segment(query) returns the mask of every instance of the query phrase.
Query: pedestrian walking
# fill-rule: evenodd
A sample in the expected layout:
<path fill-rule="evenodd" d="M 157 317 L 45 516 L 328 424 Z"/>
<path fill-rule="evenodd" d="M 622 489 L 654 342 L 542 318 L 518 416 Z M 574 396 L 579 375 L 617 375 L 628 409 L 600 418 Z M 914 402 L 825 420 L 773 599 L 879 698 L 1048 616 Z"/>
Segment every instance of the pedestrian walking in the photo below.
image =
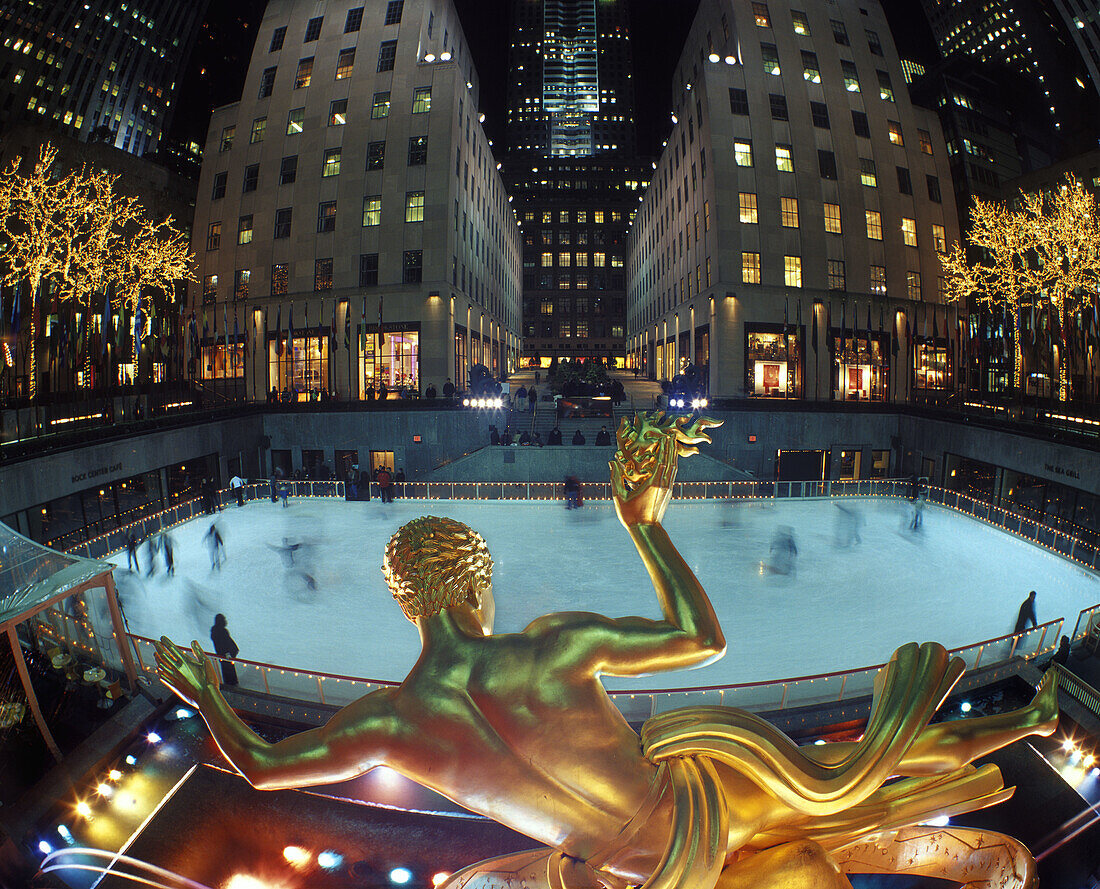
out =
<path fill-rule="evenodd" d="M 1013 633 L 1020 633 L 1024 631 L 1029 620 L 1033 627 L 1037 627 L 1037 620 L 1035 608 L 1036 591 L 1030 591 L 1027 599 L 1021 604 Z"/>
<path fill-rule="evenodd" d="M 225 614 L 217 613 L 210 633 L 210 637 L 216 654 L 221 658 L 236 658 L 240 650 L 228 630 Z M 223 659 L 220 663 L 222 678 L 222 684 L 235 686 L 239 684 L 234 664 Z"/>
<path fill-rule="evenodd" d="M 382 467 L 378 474 L 377 482 L 379 489 L 380 497 L 383 503 L 388 503 L 392 502 L 392 494 L 393 478 L 388 468 Z"/>
<path fill-rule="evenodd" d="M 533 386 L 528 389 L 527 395 L 529 404 L 529 409 L 532 414 L 536 413 L 537 403 L 537 391 L 534 386 Z"/>
<path fill-rule="evenodd" d="M 244 505 L 243 492 L 243 488 L 245 484 L 244 480 L 238 475 L 234 475 L 230 480 L 229 487 L 236 497 L 237 505 L 240 507 Z"/>

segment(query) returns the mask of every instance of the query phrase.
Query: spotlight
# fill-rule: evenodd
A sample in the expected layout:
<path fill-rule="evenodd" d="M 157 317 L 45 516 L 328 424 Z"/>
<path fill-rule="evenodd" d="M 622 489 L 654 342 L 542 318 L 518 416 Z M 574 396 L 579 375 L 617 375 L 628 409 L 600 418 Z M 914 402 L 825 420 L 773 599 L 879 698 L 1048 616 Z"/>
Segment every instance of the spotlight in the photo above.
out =
<path fill-rule="evenodd" d="M 965 713 L 969 713 L 973 707 L 969 701 L 965 701 L 961 703 L 960 708 L 961 712 Z"/>
<path fill-rule="evenodd" d="M 326 850 L 318 853 L 317 858 L 318 865 L 325 870 L 333 870 L 341 866 L 344 860 L 342 855 L 332 850 Z"/>
<path fill-rule="evenodd" d="M 400 885 L 406 884 L 412 879 L 412 874 L 410 870 L 404 867 L 395 867 L 389 873 L 389 880 L 395 884 Z"/>
<path fill-rule="evenodd" d="M 814 746 L 824 746 L 827 742 L 823 739 L 818 739 L 814 741 Z"/>
<path fill-rule="evenodd" d="M 74 841 L 73 836 L 65 824 L 59 824 L 57 828 L 57 832 L 67 844 L 72 844 Z"/>
<path fill-rule="evenodd" d="M 88 818 L 91 816 L 92 812 L 90 805 L 85 801 L 80 801 L 76 807 L 77 814 L 84 818 Z"/>
<path fill-rule="evenodd" d="M 114 781 L 118 781 L 122 777 L 122 773 L 116 769 L 112 769 L 108 774 L 109 780 Z"/>
<path fill-rule="evenodd" d="M 713 52 L 709 54 L 708 58 L 711 63 L 718 63 L 721 59 L 720 55 Z"/>
<path fill-rule="evenodd" d="M 463 406 L 468 407 L 470 406 L 470 399 L 468 398 L 464 398 L 463 401 Z"/>
<path fill-rule="evenodd" d="M 431 63 L 435 61 L 436 57 L 433 53 L 429 53 L 424 56 L 424 62 Z"/>
<path fill-rule="evenodd" d="M 132 766 L 136 765 L 137 760 L 135 755 L 129 753 L 124 760 L 126 764 Z"/>
<path fill-rule="evenodd" d="M 731 55 L 727 55 L 724 60 L 726 64 L 731 66 L 736 64 L 736 58 Z"/>
<path fill-rule="evenodd" d="M 49 855 L 53 850 L 51 845 L 47 841 L 43 840 L 39 842 L 38 847 L 40 851 L 43 855 Z"/>
<path fill-rule="evenodd" d="M 300 870 L 304 869 L 308 866 L 312 859 L 311 853 L 307 850 L 299 846 L 290 845 L 283 848 L 283 857 L 292 866 Z"/>
<path fill-rule="evenodd" d="M 445 62 L 450 60 L 452 57 L 451 51 L 445 50 L 440 54 L 440 60 Z"/>
<path fill-rule="evenodd" d="M 180 708 L 175 711 L 175 716 L 177 720 L 187 719 L 195 715 L 194 712 L 186 708 Z"/>
<path fill-rule="evenodd" d="M 110 784 L 104 783 L 100 783 L 97 788 L 97 793 L 102 797 L 109 799 L 114 795 L 114 789 Z"/>
<path fill-rule="evenodd" d="M 432 876 L 432 882 L 433 886 L 439 886 L 451 876 L 450 873 L 441 871 Z"/>
<path fill-rule="evenodd" d="M 147 740 L 150 744 L 158 744 L 162 739 L 160 735 L 154 731 L 150 731 L 146 736 Z"/>

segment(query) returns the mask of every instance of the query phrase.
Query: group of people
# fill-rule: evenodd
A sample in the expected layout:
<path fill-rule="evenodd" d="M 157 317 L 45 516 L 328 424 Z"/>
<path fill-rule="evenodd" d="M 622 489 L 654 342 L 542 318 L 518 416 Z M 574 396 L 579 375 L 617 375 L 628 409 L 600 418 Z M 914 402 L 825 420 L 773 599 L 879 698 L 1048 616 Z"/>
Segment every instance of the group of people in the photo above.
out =
<path fill-rule="evenodd" d="M 370 500 L 370 483 L 372 482 L 378 486 L 379 498 L 384 503 L 392 503 L 396 486 L 406 482 L 405 469 L 398 467 L 396 472 L 390 467 L 383 465 L 375 468 L 369 477 L 364 478 L 358 463 L 352 463 L 349 458 L 346 464 L 344 473 L 345 483 L 345 499 L 349 501 Z"/>
<path fill-rule="evenodd" d="M 300 397 L 303 392 L 295 387 L 286 387 L 281 391 L 274 385 L 267 394 L 267 404 L 297 404 L 304 400 Z M 305 401 L 317 403 L 338 400 L 339 396 L 337 392 L 321 387 L 315 387 L 311 389 L 304 390 L 306 396 Z"/>
<path fill-rule="evenodd" d="M 532 413 L 535 413 L 537 408 L 538 394 L 535 386 L 527 387 L 520 385 L 513 396 L 512 403 L 513 408 L 521 411 L 528 410 Z"/>
<path fill-rule="evenodd" d="M 167 531 L 162 530 L 149 536 L 145 541 L 148 561 L 146 577 L 156 574 L 157 556 L 158 552 L 163 555 L 166 575 L 174 575 L 175 571 L 174 558 L 174 540 Z M 126 543 L 128 568 L 131 572 L 140 573 L 141 569 L 138 553 L 140 543 L 132 532 L 128 535 Z"/>
<path fill-rule="evenodd" d="M 510 428 L 506 426 L 503 432 L 499 431 L 495 425 L 489 425 L 489 438 L 491 446 L 525 446 L 542 447 L 546 445 L 559 446 L 563 444 L 562 433 L 559 427 L 555 425 L 544 442 L 539 431 L 532 432 L 524 431 L 519 434 L 518 438 L 514 436 Z M 595 445 L 600 446 L 610 446 L 612 442 L 611 436 L 606 426 L 602 426 L 595 439 Z M 575 446 L 583 446 L 587 444 L 587 439 L 578 427 L 572 438 L 571 444 Z"/>

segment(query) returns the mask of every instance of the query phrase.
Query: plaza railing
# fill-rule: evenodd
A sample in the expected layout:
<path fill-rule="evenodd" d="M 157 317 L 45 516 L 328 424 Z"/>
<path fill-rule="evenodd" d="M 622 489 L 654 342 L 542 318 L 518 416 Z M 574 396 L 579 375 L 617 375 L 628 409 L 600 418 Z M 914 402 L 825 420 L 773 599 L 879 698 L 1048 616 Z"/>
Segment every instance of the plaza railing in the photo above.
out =
<path fill-rule="evenodd" d="M 659 689 L 645 688 L 609 691 L 610 698 L 629 721 L 641 721 L 657 713 L 687 706 L 731 706 L 755 712 L 778 712 L 800 707 L 829 705 L 867 697 L 872 694 L 875 677 L 883 664 L 856 669 L 751 683 Z M 245 659 L 213 658 L 233 665 L 237 678 L 236 692 L 254 693 L 295 702 L 337 707 L 347 705 L 373 690 L 399 686 L 398 682 L 303 670 Z M 952 650 L 950 654 L 963 659 L 967 672 L 1003 665 L 1016 658 L 1030 661 L 1053 653 L 1064 621 L 1056 619 L 1016 634 L 1009 634 Z M 154 640 L 138 635 L 129 635 L 139 669 L 152 676 L 155 665 Z"/>

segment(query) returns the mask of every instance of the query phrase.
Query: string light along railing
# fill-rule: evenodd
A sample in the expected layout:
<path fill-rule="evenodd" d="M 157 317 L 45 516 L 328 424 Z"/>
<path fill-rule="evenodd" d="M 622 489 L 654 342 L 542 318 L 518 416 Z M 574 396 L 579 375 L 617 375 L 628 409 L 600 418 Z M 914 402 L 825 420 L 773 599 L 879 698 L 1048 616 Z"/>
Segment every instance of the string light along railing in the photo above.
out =
<path fill-rule="evenodd" d="M 849 670 L 749 683 L 657 689 L 617 690 L 608 693 L 627 720 L 642 720 L 666 710 L 687 705 L 729 705 L 752 711 L 773 711 L 805 706 L 846 701 L 870 695 L 881 664 Z M 239 674 L 235 693 L 260 693 L 271 698 L 266 714 L 288 718 L 302 715 L 296 704 L 344 706 L 377 688 L 398 686 L 401 682 L 318 672 L 255 661 L 210 655 L 215 660 L 233 664 Z M 952 650 L 950 654 L 962 658 L 968 672 L 1005 666 L 1018 657 L 1029 661 L 1053 652 L 1065 621 L 1059 618 L 1016 634 L 1008 634 Z M 155 680 L 154 639 L 130 634 L 139 669 Z"/>

